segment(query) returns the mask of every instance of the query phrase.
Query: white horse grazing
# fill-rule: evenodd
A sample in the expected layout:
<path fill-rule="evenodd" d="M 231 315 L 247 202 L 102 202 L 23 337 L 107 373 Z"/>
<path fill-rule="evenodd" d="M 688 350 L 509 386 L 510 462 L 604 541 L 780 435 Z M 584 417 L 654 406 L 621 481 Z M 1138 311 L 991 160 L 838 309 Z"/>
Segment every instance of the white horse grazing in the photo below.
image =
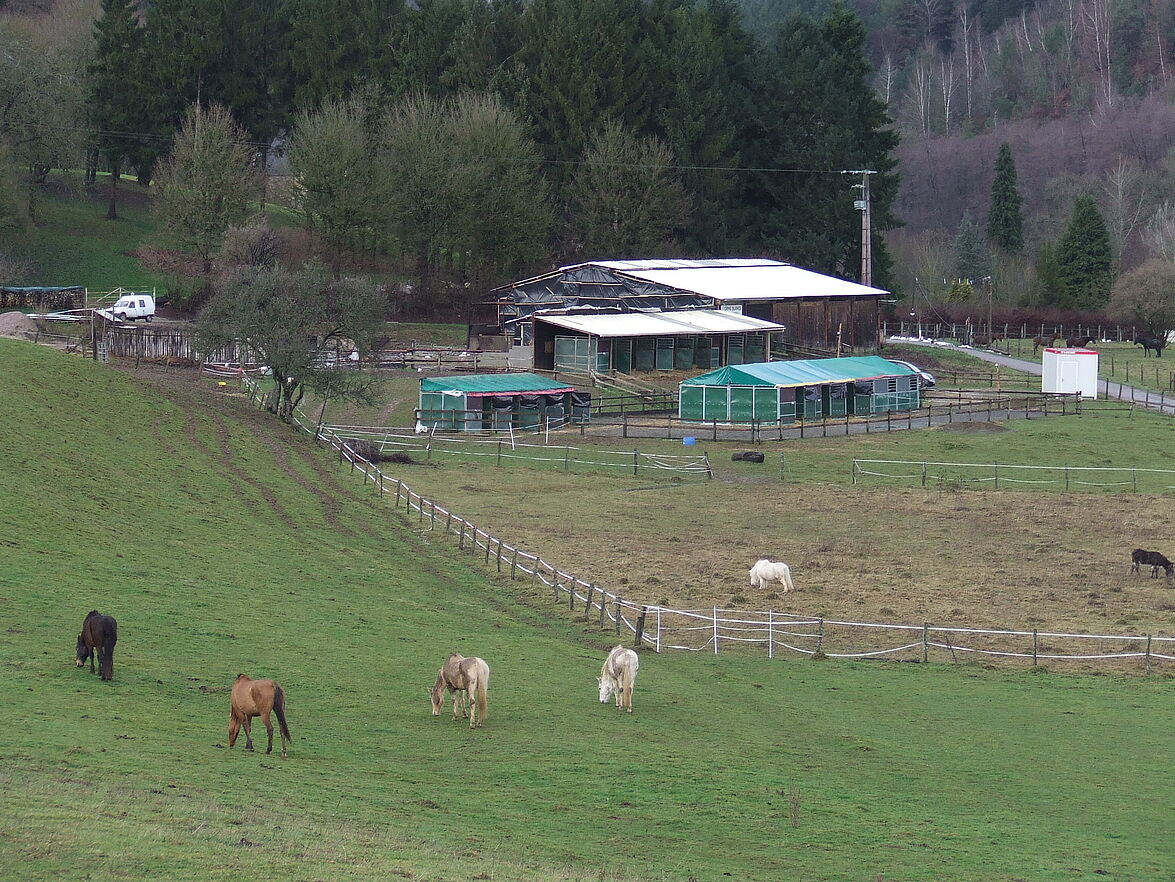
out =
<path fill-rule="evenodd" d="M 601 675 L 597 678 L 599 685 L 599 698 L 601 703 L 606 703 L 611 695 L 615 692 L 616 696 L 615 704 L 618 709 L 622 708 L 628 712 L 632 713 L 632 694 L 639 665 L 637 653 L 618 644 L 610 652 L 601 669 Z"/>
<path fill-rule="evenodd" d="M 766 588 L 769 583 L 777 581 L 783 585 L 783 594 L 795 590 L 791 577 L 789 565 L 781 562 L 775 562 L 765 559 L 760 559 L 749 571 L 750 583 L 751 587 Z"/>

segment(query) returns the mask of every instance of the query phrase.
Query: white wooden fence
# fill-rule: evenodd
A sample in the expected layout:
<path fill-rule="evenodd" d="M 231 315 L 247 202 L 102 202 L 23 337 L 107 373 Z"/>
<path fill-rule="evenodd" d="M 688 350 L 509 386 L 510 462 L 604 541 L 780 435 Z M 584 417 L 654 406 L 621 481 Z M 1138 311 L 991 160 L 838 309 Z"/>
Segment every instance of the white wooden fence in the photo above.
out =
<path fill-rule="evenodd" d="M 343 439 L 333 433 L 320 434 L 304 413 L 295 412 L 294 421 L 303 430 L 338 451 L 339 460 L 371 486 L 421 528 L 456 537 L 458 551 L 481 557 L 484 565 L 510 577 L 548 586 L 555 602 L 566 602 L 569 610 L 622 636 L 632 635 L 635 644 L 647 646 L 657 652 L 668 650 L 714 653 L 755 647 L 772 659 L 782 654 L 845 659 L 888 658 L 926 662 L 932 658 L 955 661 L 972 656 L 1030 661 L 1143 662 L 1148 669 L 1154 662 L 1175 662 L 1175 636 L 1082 633 L 861 622 L 779 612 L 722 609 L 684 610 L 632 602 L 601 586 L 564 571 L 411 490 L 404 481 L 386 476 L 378 467 L 354 453 Z M 264 396 L 254 379 L 242 377 L 254 400 Z"/>

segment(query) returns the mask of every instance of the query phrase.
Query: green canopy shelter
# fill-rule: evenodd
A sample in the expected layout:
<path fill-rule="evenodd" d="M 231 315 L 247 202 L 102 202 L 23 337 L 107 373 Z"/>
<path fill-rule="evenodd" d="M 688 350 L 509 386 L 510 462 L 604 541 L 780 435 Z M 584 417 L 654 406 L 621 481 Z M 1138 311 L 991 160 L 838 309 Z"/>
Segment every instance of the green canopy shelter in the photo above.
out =
<path fill-rule="evenodd" d="M 587 422 L 590 412 L 590 394 L 577 391 L 574 387 L 533 373 L 504 373 L 421 379 L 417 421 L 425 427 L 461 431 L 539 430 L 545 422 Z"/>
<path fill-rule="evenodd" d="M 772 362 L 726 366 L 691 378 L 680 383 L 679 418 L 692 421 L 751 422 L 791 422 L 797 419 L 816 419 L 916 409 L 920 404 L 918 375 L 911 369 L 877 356 L 854 357 Z"/>

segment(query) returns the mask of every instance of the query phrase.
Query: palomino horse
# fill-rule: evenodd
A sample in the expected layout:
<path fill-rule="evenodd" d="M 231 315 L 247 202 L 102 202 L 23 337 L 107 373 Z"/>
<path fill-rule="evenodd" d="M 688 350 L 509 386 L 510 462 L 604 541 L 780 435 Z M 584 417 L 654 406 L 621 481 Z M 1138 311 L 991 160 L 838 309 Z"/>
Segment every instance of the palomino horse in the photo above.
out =
<path fill-rule="evenodd" d="M 82 667 L 88 657 L 92 674 L 94 670 L 94 656 L 97 652 L 99 671 L 103 680 L 111 680 L 113 676 L 113 658 L 115 645 L 117 641 L 117 623 L 113 617 L 102 615 L 96 610 L 90 610 L 83 623 L 82 630 L 78 637 L 76 648 L 76 667 Z"/>
<path fill-rule="evenodd" d="M 467 658 L 453 651 L 445 660 L 429 693 L 433 716 L 439 716 L 444 703 L 444 690 L 448 690 L 453 700 L 453 720 L 458 719 L 459 706 L 463 712 L 467 702 L 471 728 L 479 727 L 484 723 L 487 713 L 487 694 L 490 671 L 488 664 L 482 659 L 477 657 Z"/>
<path fill-rule="evenodd" d="M 639 666 L 637 652 L 617 644 L 610 652 L 602 667 L 600 677 L 598 677 L 600 703 L 606 703 L 612 694 L 616 695 L 615 704 L 617 708 L 632 713 L 632 695 Z"/>
<path fill-rule="evenodd" d="M 783 594 L 794 590 L 789 566 L 782 562 L 775 562 L 765 559 L 760 559 L 749 571 L 750 583 L 751 587 L 766 588 L 769 583 L 777 581 L 783 586 Z"/>
<path fill-rule="evenodd" d="M 292 740 L 285 717 L 284 689 L 273 679 L 255 680 L 240 673 L 232 685 L 228 734 L 229 748 L 233 747 L 243 725 L 246 736 L 245 750 L 254 750 L 251 735 L 251 718 L 260 716 L 266 728 L 268 736 L 267 753 L 271 753 L 273 744 L 273 726 L 270 720 L 271 711 L 277 716 L 281 738 L 281 756 L 287 756 L 286 741 Z"/>

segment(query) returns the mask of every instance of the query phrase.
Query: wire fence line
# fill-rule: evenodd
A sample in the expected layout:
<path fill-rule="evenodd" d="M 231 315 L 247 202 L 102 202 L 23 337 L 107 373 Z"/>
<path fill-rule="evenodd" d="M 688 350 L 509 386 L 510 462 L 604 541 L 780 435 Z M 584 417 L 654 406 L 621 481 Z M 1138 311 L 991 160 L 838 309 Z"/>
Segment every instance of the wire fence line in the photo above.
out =
<path fill-rule="evenodd" d="M 898 481 L 919 481 L 921 485 L 954 483 L 975 484 L 989 484 L 995 489 L 1026 485 L 1039 487 L 1044 485 L 1062 487 L 1067 491 L 1077 488 L 1128 488 L 1133 492 L 1163 492 L 1175 489 L 1175 470 L 1168 469 L 1129 467 L 1104 467 L 917 461 L 853 458 L 852 463 L 852 484 L 859 484 L 869 477 Z"/>
<path fill-rule="evenodd" d="M 1143 662 L 1148 670 L 1154 662 L 1175 662 L 1175 636 L 1070 633 L 1043 631 L 861 622 L 779 612 L 722 609 L 684 610 L 630 601 L 596 583 L 568 573 L 411 490 L 403 480 L 389 477 L 377 466 L 353 451 L 346 440 L 333 432 L 322 433 L 299 409 L 292 416 L 297 427 L 338 452 L 339 462 L 346 465 L 409 519 L 415 518 L 421 531 L 441 531 L 456 539 L 458 551 L 481 557 L 483 564 L 515 580 L 525 580 L 551 588 L 554 602 L 567 602 L 568 610 L 621 636 L 632 635 L 634 646 L 647 646 L 657 653 L 668 650 L 716 654 L 753 648 L 774 659 L 782 653 L 810 657 L 848 659 L 888 658 L 926 662 L 948 653 L 951 662 L 970 656 L 1028 661 Z M 263 390 L 247 375 L 241 378 L 254 402 Z"/>
<path fill-rule="evenodd" d="M 377 452 L 380 458 L 396 454 L 419 453 L 430 459 L 434 455 L 493 460 L 495 464 L 528 463 L 569 472 L 609 470 L 615 473 L 628 472 L 636 476 L 666 473 L 679 477 L 711 480 L 713 476 L 707 454 L 693 455 L 658 454 L 589 448 L 546 443 L 540 444 L 521 441 L 513 430 L 501 437 L 462 437 L 438 434 L 434 431 L 418 432 L 411 428 L 389 428 L 323 424 L 317 428 L 320 434 L 331 434 L 345 441 L 359 441 L 360 445 L 352 445 L 355 451 L 371 461 Z M 548 425 L 548 433 L 567 425 L 565 421 Z"/>

